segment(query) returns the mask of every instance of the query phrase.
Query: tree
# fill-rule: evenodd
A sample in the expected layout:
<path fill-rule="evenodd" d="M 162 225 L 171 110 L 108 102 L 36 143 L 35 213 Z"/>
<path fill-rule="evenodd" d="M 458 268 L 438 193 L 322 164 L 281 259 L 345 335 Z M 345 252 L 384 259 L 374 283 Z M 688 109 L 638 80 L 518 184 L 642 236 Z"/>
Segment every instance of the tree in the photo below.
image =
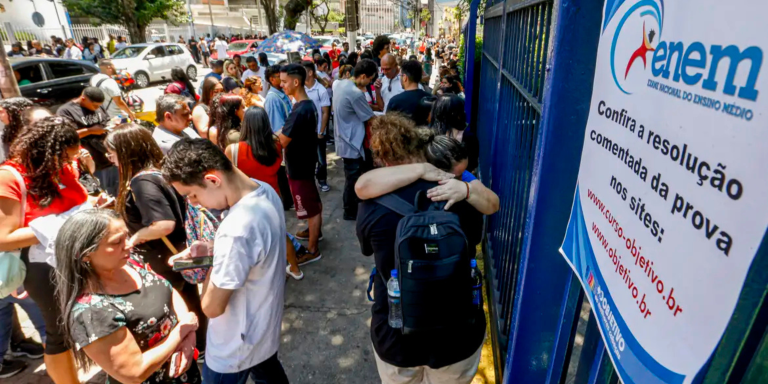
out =
<path fill-rule="evenodd" d="M 271 35 L 277 32 L 277 24 L 278 18 L 277 11 L 275 8 L 275 2 L 271 0 L 254 0 L 256 4 L 261 6 L 264 10 L 269 33 Z"/>
<path fill-rule="evenodd" d="M 314 0 L 310 14 L 314 21 L 321 30 L 321 34 L 324 35 L 326 30 L 327 24 L 331 22 L 341 23 L 344 19 L 343 15 L 329 8 L 328 0 Z"/>
<path fill-rule="evenodd" d="M 297 24 L 302 13 L 307 10 L 307 2 L 303 0 L 289 0 L 283 8 L 285 12 L 285 16 L 284 23 L 285 28 L 291 30 L 295 30 Z"/>
<path fill-rule="evenodd" d="M 155 19 L 159 18 L 167 21 L 174 25 L 189 22 L 185 0 L 63 0 L 64 5 L 70 10 L 80 15 L 95 19 L 104 24 L 119 24 L 124 26 L 128 31 L 132 43 L 146 42 L 145 32 L 148 25 Z"/>

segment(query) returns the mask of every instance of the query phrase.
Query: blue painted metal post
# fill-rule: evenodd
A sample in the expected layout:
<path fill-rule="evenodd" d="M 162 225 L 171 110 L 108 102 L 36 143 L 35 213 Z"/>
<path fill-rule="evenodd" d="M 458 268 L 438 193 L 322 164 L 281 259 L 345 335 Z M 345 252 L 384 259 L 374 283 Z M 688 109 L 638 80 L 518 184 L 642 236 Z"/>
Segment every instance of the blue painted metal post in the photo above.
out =
<path fill-rule="evenodd" d="M 555 3 L 556 27 L 543 101 L 542 119 L 536 145 L 536 154 L 520 264 L 507 357 L 503 383 L 559 383 L 564 369 L 561 359 L 556 358 L 569 343 L 562 340 L 570 337 L 570 332 L 562 332 L 563 322 L 573 322 L 573 304 L 563 298 L 577 296 L 570 293 L 571 289 L 581 289 L 572 283 L 572 271 L 558 251 L 571 211 L 591 96 L 603 4 L 603 0 L 563 0 Z"/>
<path fill-rule="evenodd" d="M 470 124 L 472 120 L 472 106 L 476 101 L 474 97 L 475 61 L 477 14 L 480 0 L 472 0 L 469 7 L 469 13 L 466 33 L 465 36 L 465 80 L 465 95 L 470 102 L 465 103 L 465 108 L 467 124 Z"/>

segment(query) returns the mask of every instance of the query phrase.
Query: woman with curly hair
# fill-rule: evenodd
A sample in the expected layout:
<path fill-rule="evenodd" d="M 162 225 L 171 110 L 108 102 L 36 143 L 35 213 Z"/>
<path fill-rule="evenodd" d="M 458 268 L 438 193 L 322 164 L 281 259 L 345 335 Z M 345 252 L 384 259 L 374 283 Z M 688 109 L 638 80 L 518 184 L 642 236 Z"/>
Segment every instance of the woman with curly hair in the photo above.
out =
<path fill-rule="evenodd" d="M 253 106 L 258 106 L 263 108 L 265 100 L 263 96 L 259 93 L 262 91 L 263 87 L 261 78 L 258 76 L 251 76 L 245 79 L 244 87 L 241 89 L 240 94 L 244 99 L 245 107 L 246 108 Z"/>
<path fill-rule="evenodd" d="M 217 145 L 224 150 L 228 145 L 239 141 L 239 133 L 241 122 L 244 116 L 245 109 L 245 105 L 242 97 L 238 95 L 226 94 L 219 94 L 214 97 L 211 106 L 211 114 L 209 123 L 208 138 Z"/>
<path fill-rule="evenodd" d="M 162 178 L 160 171 L 163 154 L 153 137 L 150 131 L 137 124 L 122 124 L 108 134 L 105 141 L 109 159 L 118 167 L 120 180 L 116 206 L 116 210 L 124 221 L 131 235 L 128 242 L 150 267 L 154 271 L 170 282 L 174 289 L 180 293 L 190 311 L 194 312 L 200 320 L 200 326 L 197 331 L 197 344 L 200 351 L 205 351 L 207 321 L 203 313 L 197 286 L 187 283 L 179 272 L 175 272 L 167 263 L 169 258 L 186 247 L 185 213 L 187 208 L 185 199 L 177 193 L 175 189 Z M 172 245 L 174 249 L 166 245 L 166 241 Z"/>
<path fill-rule="evenodd" d="M 60 116 L 50 116 L 42 119 L 25 129 L 14 141 L 8 159 L 0 170 L 0 251 L 11 251 L 21 249 L 21 258 L 26 267 L 24 287 L 40 308 L 46 325 L 45 344 L 45 362 L 48 373 L 56 384 L 79 383 L 73 357 L 59 322 L 60 312 L 54 296 L 53 267 L 46 262 L 45 252 L 30 253 L 30 247 L 39 243 L 28 224 L 38 217 L 63 213 L 86 202 L 88 198 L 86 190 L 78 181 L 78 173 L 72 164 L 80 152 L 80 141 L 75 125 Z M 103 199 L 95 202 L 101 204 Z"/>
<path fill-rule="evenodd" d="M 2 132 L 2 145 L 0 149 L 0 157 L 5 160 L 11 145 L 22 129 L 25 126 L 22 119 L 23 112 L 34 105 L 31 101 L 23 97 L 14 97 L 0 100 L 0 121 L 4 124 L 4 128 Z"/>

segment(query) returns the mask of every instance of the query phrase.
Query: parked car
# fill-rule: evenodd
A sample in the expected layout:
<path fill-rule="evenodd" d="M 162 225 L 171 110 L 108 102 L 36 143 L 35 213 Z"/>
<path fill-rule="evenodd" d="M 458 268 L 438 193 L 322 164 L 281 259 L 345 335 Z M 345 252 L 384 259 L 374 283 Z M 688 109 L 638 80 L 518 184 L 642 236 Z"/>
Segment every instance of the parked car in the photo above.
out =
<path fill-rule="evenodd" d="M 22 96 L 55 112 L 61 105 L 81 95 L 83 89 L 89 85 L 90 79 L 100 71 L 93 63 L 81 60 L 69 60 L 54 58 L 32 57 L 13 57 L 8 59 L 14 71 L 19 73 L 19 82 L 25 84 L 19 86 Z"/>
<path fill-rule="evenodd" d="M 150 82 L 162 80 L 163 78 L 170 79 L 170 72 L 176 66 L 184 68 L 189 78 L 194 81 L 197 76 L 197 68 L 191 54 L 184 45 L 173 43 L 143 43 L 128 46 L 114 53 L 111 57 L 116 69 L 127 71 L 135 79 L 137 88 L 143 88 L 148 86 Z"/>
<path fill-rule="evenodd" d="M 281 61 L 288 60 L 287 54 L 273 53 L 266 53 L 268 61 L 270 65 L 275 65 Z M 258 52 L 249 52 L 242 55 L 241 56 L 242 61 L 245 62 L 247 57 L 255 57 L 258 61 Z"/>
<path fill-rule="evenodd" d="M 232 58 L 236 54 L 242 55 L 249 52 L 256 50 L 258 44 L 257 40 L 239 40 L 229 44 L 227 49 L 228 57 Z"/>
<path fill-rule="evenodd" d="M 315 36 L 314 39 L 319 41 L 322 45 L 320 48 L 321 52 L 329 52 L 332 48 L 332 44 L 336 42 L 337 48 L 341 48 L 341 41 L 339 38 L 331 36 Z"/>

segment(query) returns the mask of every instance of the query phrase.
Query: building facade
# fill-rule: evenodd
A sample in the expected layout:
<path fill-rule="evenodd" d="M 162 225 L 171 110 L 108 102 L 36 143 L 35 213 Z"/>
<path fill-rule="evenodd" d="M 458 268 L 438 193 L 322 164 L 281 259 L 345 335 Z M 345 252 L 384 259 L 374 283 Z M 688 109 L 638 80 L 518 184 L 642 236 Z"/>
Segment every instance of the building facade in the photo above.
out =
<path fill-rule="evenodd" d="M 388 0 L 361 0 L 360 7 L 360 17 L 361 27 L 360 31 L 364 34 L 372 34 L 376 36 L 385 33 L 393 33 L 399 30 L 401 26 L 399 22 L 400 18 L 400 11 L 399 7 Z"/>

